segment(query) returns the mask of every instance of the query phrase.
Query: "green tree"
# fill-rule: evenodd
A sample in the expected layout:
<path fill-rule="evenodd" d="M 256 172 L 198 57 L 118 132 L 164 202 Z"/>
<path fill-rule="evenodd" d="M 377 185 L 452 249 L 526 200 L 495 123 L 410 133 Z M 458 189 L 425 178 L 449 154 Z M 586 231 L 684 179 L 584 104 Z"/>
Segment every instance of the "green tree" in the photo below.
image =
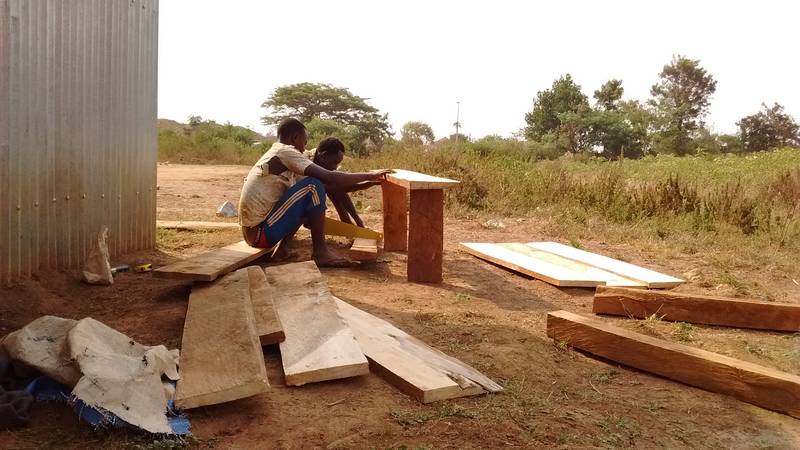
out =
<path fill-rule="evenodd" d="M 525 119 L 527 124 L 524 134 L 527 139 L 541 141 L 548 135 L 556 138 L 562 149 L 575 152 L 581 150 L 586 140 L 587 131 L 583 125 L 583 115 L 589 111 L 588 97 L 581 92 L 580 86 L 575 83 L 571 75 L 567 74 L 554 81 L 550 89 L 537 92 L 532 111 L 526 114 Z"/>
<path fill-rule="evenodd" d="M 274 125 L 289 117 L 293 117 L 307 123 L 315 119 L 337 122 L 347 131 L 352 149 L 358 153 L 364 153 L 369 145 L 381 146 L 386 138 L 392 135 L 387 114 L 380 114 L 378 110 L 367 103 L 368 99 L 354 95 L 348 89 L 325 84 L 305 82 L 278 87 L 267 100 L 262 103 L 262 107 L 267 109 L 268 113 L 262 117 L 262 122 L 267 125 Z"/>
<path fill-rule="evenodd" d="M 693 60 L 680 55 L 674 56 L 670 64 L 665 65 L 659 75 L 660 81 L 651 87 L 651 94 L 654 98 L 649 102 L 657 111 L 660 123 L 656 138 L 659 150 L 664 151 L 670 151 L 678 155 L 684 155 L 692 152 L 692 138 L 694 133 L 704 125 L 703 119 L 708 112 L 711 97 L 716 89 L 716 82 L 710 74 L 700 66 L 699 60 Z"/>
<path fill-rule="evenodd" d="M 796 146 L 800 145 L 800 126 L 789 114 L 785 113 L 782 105 L 775 102 L 771 108 L 762 102 L 762 110 L 755 114 L 742 118 L 737 123 L 739 130 L 739 136 L 744 149 L 748 151 L 762 151 L 790 145 Z"/>
<path fill-rule="evenodd" d="M 412 145 L 418 145 L 429 144 L 433 142 L 435 138 L 432 128 L 428 124 L 418 121 L 410 121 L 403 125 L 401 132 L 401 138 L 402 142 Z"/>
<path fill-rule="evenodd" d="M 612 79 L 603 84 L 600 88 L 594 92 L 594 97 L 597 101 L 598 108 L 608 111 L 616 111 L 619 107 L 619 103 L 624 93 L 624 89 L 622 86 L 622 81 L 617 79 Z"/>
<path fill-rule="evenodd" d="M 198 126 L 202 124 L 203 120 L 201 116 L 199 115 L 190 115 L 188 118 L 188 124 L 193 128 Z"/>

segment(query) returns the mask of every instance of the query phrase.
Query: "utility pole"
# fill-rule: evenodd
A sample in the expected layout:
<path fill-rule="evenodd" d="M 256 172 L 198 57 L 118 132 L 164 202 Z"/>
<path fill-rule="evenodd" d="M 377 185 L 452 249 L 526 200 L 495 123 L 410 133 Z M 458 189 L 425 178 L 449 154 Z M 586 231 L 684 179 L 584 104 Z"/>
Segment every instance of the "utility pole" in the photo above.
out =
<path fill-rule="evenodd" d="M 457 101 L 457 118 L 455 124 L 454 122 L 456 132 L 455 139 L 455 144 L 456 148 L 458 148 L 459 138 L 460 118 L 460 101 Z"/>

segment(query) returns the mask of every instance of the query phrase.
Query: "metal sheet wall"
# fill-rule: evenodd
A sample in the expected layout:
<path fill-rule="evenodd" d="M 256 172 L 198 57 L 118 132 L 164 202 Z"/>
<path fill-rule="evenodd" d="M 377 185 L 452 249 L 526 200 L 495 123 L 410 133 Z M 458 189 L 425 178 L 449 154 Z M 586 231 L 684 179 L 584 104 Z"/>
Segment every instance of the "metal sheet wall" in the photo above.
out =
<path fill-rule="evenodd" d="M 153 247 L 155 239 L 157 124 L 157 56 L 158 0 L 0 0 L 0 283 L 5 284 L 35 274 L 42 269 L 76 267 L 84 260 L 92 240 L 105 225 L 109 228 L 109 249 L 112 255 Z"/>

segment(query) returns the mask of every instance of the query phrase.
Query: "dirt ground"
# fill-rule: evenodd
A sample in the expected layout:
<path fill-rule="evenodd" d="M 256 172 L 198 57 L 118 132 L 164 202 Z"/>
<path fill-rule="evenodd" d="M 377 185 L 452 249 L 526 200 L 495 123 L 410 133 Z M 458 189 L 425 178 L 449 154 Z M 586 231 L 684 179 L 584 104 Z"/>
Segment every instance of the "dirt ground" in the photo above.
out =
<path fill-rule="evenodd" d="M 576 288 L 561 289 L 499 268 L 458 251 L 457 243 L 465 241 L 508 242 L 575 239 L 574 234 L 551 218 L 538 216 L 512 218 L 481 215 L 458 217 L 447 213 L 445 228 L 444 282 L 437 285 L 407 283 L 404 254 L 386 253 L 377 263 L 352 269 L 323 269 L 333 293 L 479 369 L 506 388 L 504 393 L 421 405 L 374 375 L 291 388 L 285 386 L 277 347 L 264 350 L 272 389 L 265 395 L 188 412 L 195 437 L 188 444 L 216 448 L 544 448 L 800 448 L 800 421 L 722 396 L 597 359 L 554 344 L 545 334 L 545 313 L 562 309 L 590 315 L 592 290 Z M 0 336 L 46 313 L 79 319 L 91 315 L 144 344 L 179 347 L 190 284 L 133 273 L 121 273 L 112 287 L 92 287 L 81 284 L 74 272 L 57 272 L 0 291 Z M 607 318 L 616 325 L 790 372 L 800 374 L 800 335 Z M 679 290 L 728 295 L 742 294 L 735 283 L 719 283 L 719 249 L 699 247 L 692 252 L 664 241 L 598 237 L 589 228 L 579 236 L 582 247 L 692 280 Z M 236 202 L 246 167 L 159 165 L 158 218 L 168 220 L 215 220 L 214 211 L 224 199 Z M 0 448 L 172 448 L 135 432 L 89 430 L 65 405 L 35 405 L 31 426 L 18 431 L 0 432 Z M 119 262 L 151 262 L 156 265 L 240 239 L 235 231 L 199 232 L 159 231 L 158 250 L 122 257 Z M 750 294 L 776 301 L 800 301 L 800 270 L 759 266 L 739 257 L 736 267 L 725 269 L 753 288 Z M 381 229 L 379 192 L 370 191 L 354 196 L 368 225 Z M 309 259 L 309 241 L 300 239 L 296 244 L 297 260 Z M 488 228 L 484 225 L 489 218 L 502 223 Z"/>

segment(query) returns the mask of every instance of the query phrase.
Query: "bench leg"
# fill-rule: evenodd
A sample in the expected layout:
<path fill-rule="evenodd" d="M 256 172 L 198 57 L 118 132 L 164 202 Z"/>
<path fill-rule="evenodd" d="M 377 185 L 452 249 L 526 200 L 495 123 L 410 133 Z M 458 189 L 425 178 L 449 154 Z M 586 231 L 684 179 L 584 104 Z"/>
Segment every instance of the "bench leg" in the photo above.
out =
<path fill-rule="evenodd" d="M 409 281 L 438 283 L 442 281 L 443 229 L 443 190 L 439 189 L 429 190 L 411 190 L 410 197 L 410 208 L 408 248 L 408 261 L 407 272 Z"/>
<path fill-rule="evenodd" d="M 387 251 L 406 251 L 408 244 L 408 211 L 406 189 L 402 187 L 384 181 L 382 185 L 384 250 Z"/>

